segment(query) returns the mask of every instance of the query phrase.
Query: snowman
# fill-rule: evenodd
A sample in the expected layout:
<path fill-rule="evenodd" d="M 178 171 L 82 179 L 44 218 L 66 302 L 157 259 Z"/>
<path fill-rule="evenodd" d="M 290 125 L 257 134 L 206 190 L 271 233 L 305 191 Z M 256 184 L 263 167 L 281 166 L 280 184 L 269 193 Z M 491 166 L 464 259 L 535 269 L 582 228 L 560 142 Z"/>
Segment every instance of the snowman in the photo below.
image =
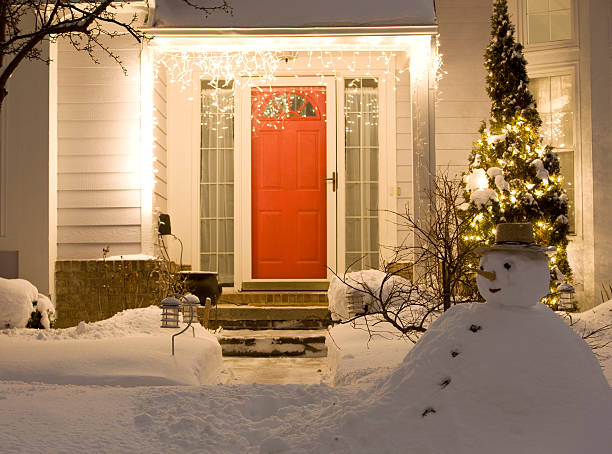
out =
<path fill-rule="evenodd" d="M 506 223 L 497 225 L 495 243 L 489 247 L 477 249 L 475 253 L 482 256 L 477 274 L 477 285 L 480 293 L 489 304 L 511 307 L 520 307 L 525 308 L 534 306 L 549 292 L 550 274 L 546 253 L 553 252 L 556 248 L 548 248 L 535 244 L 532 225 L 528 223 Z"/>
<path fill-rule="evenodd" d="M 496 241 L 492 246 L 476 250 L 481 257 L 477 279 L 478 288 L 487 303 L 457 304 L 439 317 L 409 352 L 397 369 L 373 388 L 368 406 L 359 413 L 346 416 L 341 427 L 345 439 L 355 440 L 351 453 L 368 454 L 378 451 L 380 439 L 389 445 L 388 453 L 500 454 L 537 453 L 576 454 L 589 451 L 612 452 L 612 392 L 591 349 L 558 315 L 540 301 L 549 291 L 550 276 L 546 255 L 551 249 L 536 244 L 531 224 L 499 224 L 496 230 Z M 390 421 L 401 421 L 402 430 L 398 430 Z"/>

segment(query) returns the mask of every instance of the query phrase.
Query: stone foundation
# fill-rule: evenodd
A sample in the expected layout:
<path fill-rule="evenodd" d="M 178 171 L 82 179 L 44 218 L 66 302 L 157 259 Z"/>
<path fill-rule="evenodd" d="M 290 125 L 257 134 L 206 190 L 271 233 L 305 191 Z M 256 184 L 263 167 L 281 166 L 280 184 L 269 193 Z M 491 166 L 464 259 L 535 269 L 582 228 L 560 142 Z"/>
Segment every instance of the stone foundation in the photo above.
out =
<path fill-rule="evenodd" d="M 55 262 L 55 282 L 57 321 L 54 326 L 58 328 L 74 326 L 81 321 L 91 322 L 106 319 L 125 309 L 147 307 L 160 302 L 162 297 L 164 263 L 159 260 L 68 260 Z"/>

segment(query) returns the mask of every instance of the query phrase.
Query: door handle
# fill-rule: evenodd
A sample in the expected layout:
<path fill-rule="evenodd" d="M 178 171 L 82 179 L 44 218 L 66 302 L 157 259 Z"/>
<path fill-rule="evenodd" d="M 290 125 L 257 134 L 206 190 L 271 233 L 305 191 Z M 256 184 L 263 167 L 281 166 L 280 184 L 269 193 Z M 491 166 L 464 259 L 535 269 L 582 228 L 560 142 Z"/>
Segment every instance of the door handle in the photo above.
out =
<path fill-rule="evenodd" d="M 338 187 L 338 179 L 337 174 L 334 170 L 332 173 L 332 177 L 326 178 L 325 177 L 324 181 L 331 181 L 332 183 L 332 188 L 333 192 L 336 192 Z"/>

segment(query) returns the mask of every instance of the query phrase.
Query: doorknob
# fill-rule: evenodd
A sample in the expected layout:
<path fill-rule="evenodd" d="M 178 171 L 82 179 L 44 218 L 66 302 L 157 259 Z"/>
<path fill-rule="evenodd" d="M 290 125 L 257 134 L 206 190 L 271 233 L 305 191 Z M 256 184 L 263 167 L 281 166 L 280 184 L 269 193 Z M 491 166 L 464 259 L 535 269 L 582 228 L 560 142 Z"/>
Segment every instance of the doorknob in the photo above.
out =
<path fill-rule="evenodd" d="M 337 174 L 334 170 L 332 173 L 332 177 L 328 178 L 325 178 L 324 181 L 331 181 L 332 183 L 332 188 L 333 192 L 336 192 L 338 187 L 338 181 Z"/>

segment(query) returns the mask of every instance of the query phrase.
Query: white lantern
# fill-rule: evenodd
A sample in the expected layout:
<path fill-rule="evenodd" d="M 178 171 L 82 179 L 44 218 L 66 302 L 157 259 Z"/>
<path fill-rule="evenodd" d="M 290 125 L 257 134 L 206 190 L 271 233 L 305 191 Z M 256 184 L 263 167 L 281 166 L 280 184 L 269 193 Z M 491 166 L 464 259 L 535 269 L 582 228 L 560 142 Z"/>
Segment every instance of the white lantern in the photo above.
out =
<path fill-rule="evenodd" d="M 162 314 L 161 319 L 161 328 L 179 328 L 179 311 L 181 303 L 177 298 L 173 297 L 166 297 L 161 303 Z"/>

